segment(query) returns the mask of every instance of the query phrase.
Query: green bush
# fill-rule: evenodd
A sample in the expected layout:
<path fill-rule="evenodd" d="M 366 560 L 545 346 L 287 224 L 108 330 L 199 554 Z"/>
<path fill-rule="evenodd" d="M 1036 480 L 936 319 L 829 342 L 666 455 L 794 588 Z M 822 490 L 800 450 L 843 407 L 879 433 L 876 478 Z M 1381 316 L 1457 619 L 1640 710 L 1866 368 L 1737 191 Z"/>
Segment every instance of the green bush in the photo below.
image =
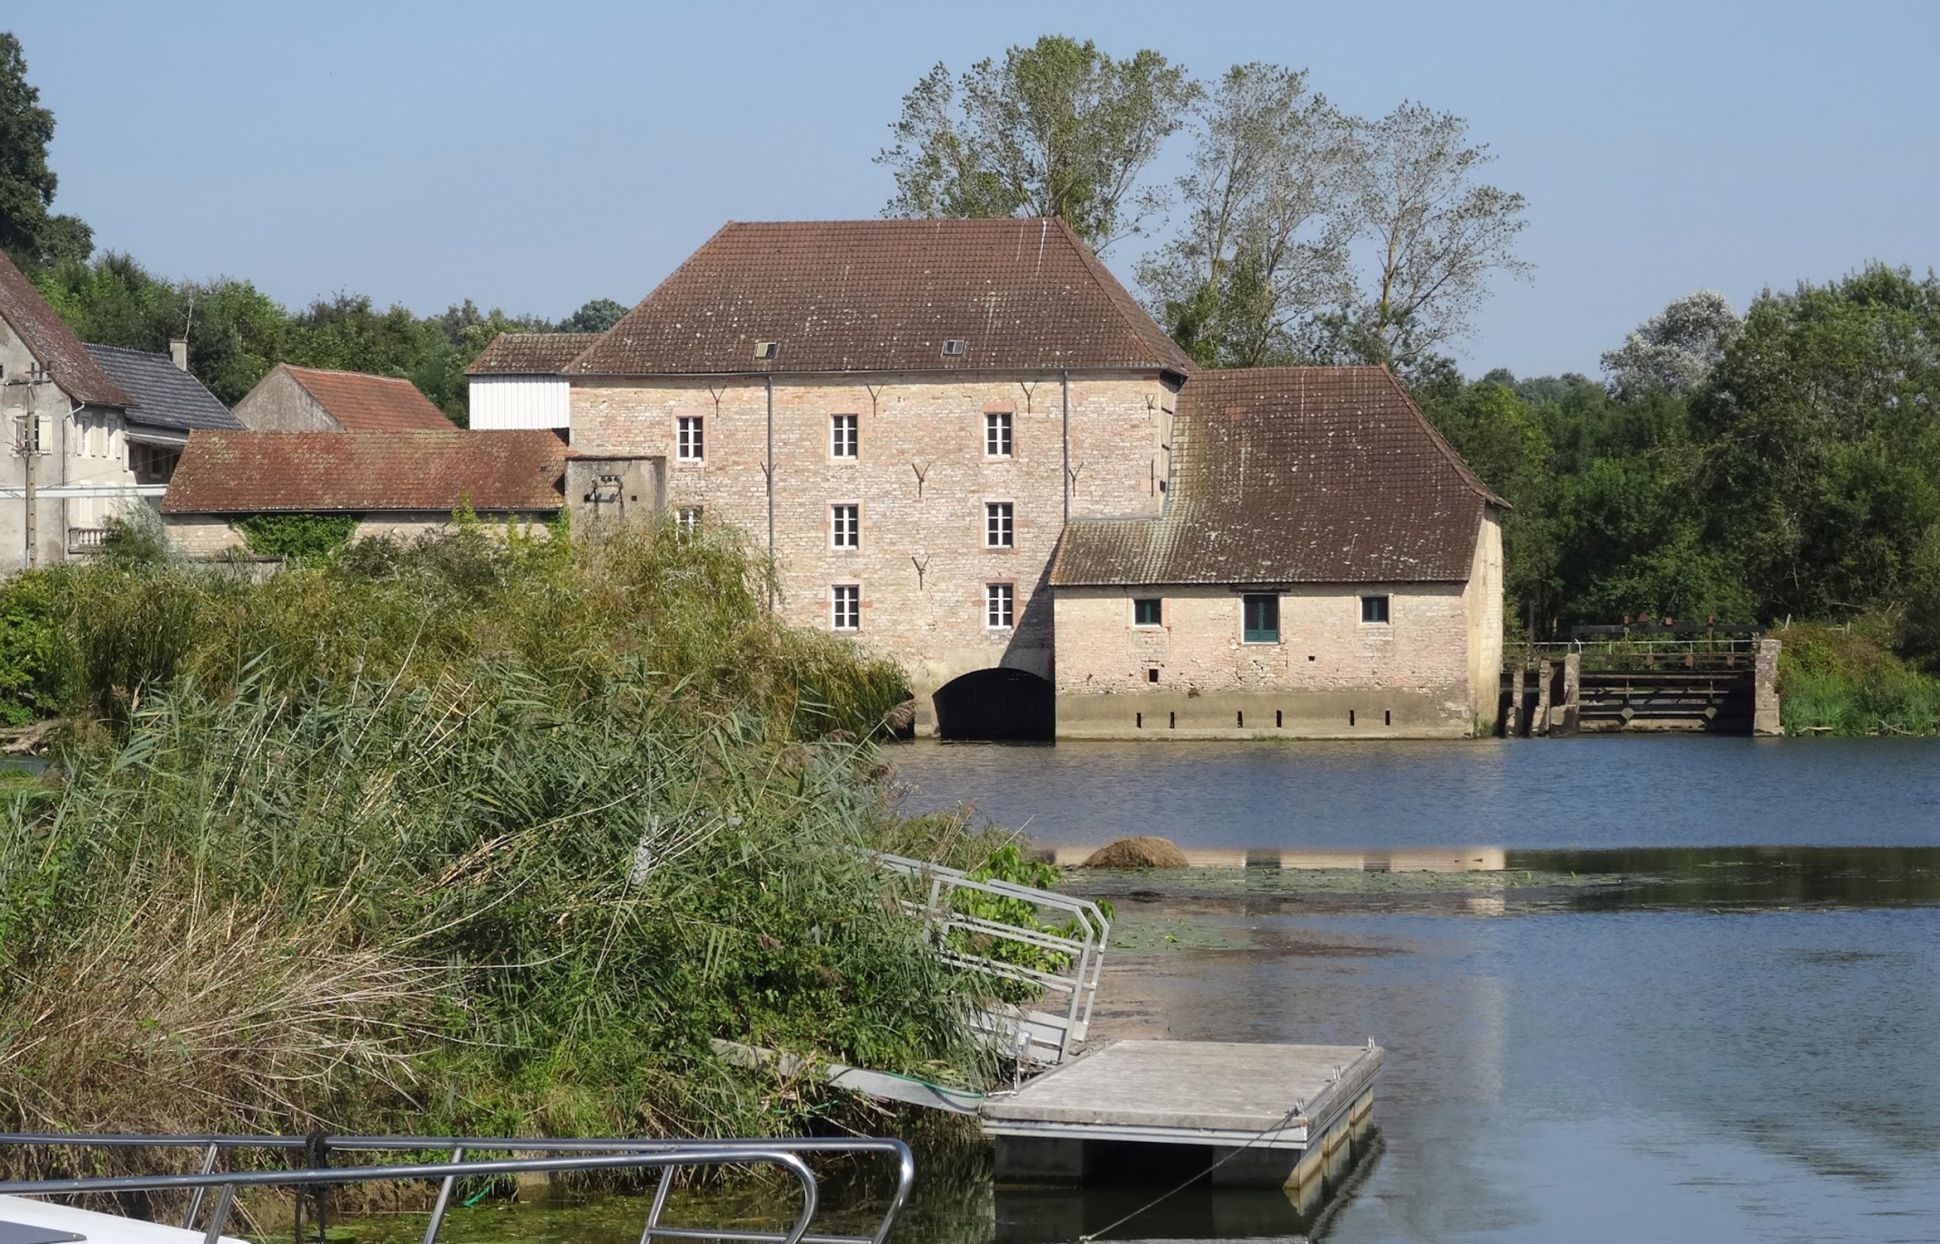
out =
<path fill-rule="evenodd" d="M 59 714 L 66 709 L 73 689 L 74 659 L 68 647 L 67 619 L 70 575 L 64 569 L 30 571 L 0 583 L 0 725 L 17 726 Z"/>
<path fill-rule="evenodd" d="M 250 550 L 260 556 L 280 557 L 298 565 L 317 565 L 330 558 L 349 542 L 359 521 L 352 515 L 295 513 L 267 513 L 240 517 L 232 523 Z"/>
<path fill-rule="evenodd" d="M 1911 667 L 1896 654 L 1900 631 L 1891 615 L 1870 614 L 1841 625 L 1795 625 L 1775 632 L 1782 643 L 1779 678 L 1783 724 L 1788 733 L 1845 736 L 1881 734 L 1940 734 L 1940 679 Z"/>

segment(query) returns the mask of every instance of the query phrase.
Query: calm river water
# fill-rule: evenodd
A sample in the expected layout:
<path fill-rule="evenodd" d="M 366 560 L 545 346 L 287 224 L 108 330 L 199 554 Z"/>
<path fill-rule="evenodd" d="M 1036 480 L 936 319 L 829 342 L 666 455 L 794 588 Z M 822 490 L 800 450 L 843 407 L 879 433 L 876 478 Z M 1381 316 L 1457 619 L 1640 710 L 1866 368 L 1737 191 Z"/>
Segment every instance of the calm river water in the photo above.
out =
<path fill-rule="evenodd" d="M 1940 742 L 1790 742 L 1682 738 L 1459 743 L 1069 745 L 1058 747 L 914 744 L 890 749 L 912 811 L 974 802 L 985 817 L 1070 845 L 1154 832 L 1197 846 L 1376 848 L 1369 870 L 1072 874 L 1070 886 L 1113 899 L 1118 914 L 1094 1023 L 1096 1036 L 1383 1044 L 1388 1059 L 1376 1091 L 1377 1136 L 1329 1203 L 1298 1213 L 1279 1192 L 1186 1192 L 1104 1240 L 1326 1240 L 1332 1243 L 1940 1241 Z M 899 1244 L 1063 1244 L 1094 1232 L 1161 1189 L 1085 1192 L 994 1189 L 979 1155 L 927 1155 Z M 584 1207 L 488 1206 L 458 1212 L 447 1238 L 545 1244 L 637 1237 L 645 1203 L 610 1197 Z M 1379 847 L 1503 846 L 1495 872 L 1381 872 Z M 368 1239 L 404 1244 L 423 1228 L 411 1217 Z"/>
<path fill-rule="evenodd" d="M 1509 847 L 1508 872 L 1456 875 L 1241 873 L 1094 883 L 1117 897 L 1122 946 L 1100 990 L 1100 1034 L 1271 1041 L 1381 1042 L 1389 1057 L 1377 1090 L 1378 1149 L 1317 1222 L 1263 1199 L 1189 1195 L 1110 1239 L 1324 1238 L 1330 1241 L 1940 1241 L 1940 743 L 1586 738 L 1489 744 L 912 746 L 892 752 L 913 810 L 974 801 L 985 815 L 1048 841 L 1087 843 L 1144 831 L 1199 845 L 1357 847 L 1493 843 Z M 1109 1220 L 1125 1198 L 1051 1199 L 998 1195 L 992 1220 L 998 1240 L 1068 1240 Z"/>

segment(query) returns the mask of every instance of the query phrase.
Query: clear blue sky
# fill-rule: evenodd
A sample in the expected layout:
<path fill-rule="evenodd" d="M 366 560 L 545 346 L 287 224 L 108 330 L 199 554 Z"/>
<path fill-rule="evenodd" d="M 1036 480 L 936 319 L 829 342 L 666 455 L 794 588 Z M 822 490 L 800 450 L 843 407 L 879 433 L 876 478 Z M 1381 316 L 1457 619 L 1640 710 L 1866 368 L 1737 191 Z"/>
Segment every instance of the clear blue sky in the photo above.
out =
<path fill-rule="evenodd" d="M 128 251 L 167 276 L 242 276 L 290 304 L 345 289 L 430 312 L 463 299 L 556 317 L 599 295 L 631 304 L 725 219 L 875 216 L 891 188 L 887 171 L 871 163 L 909 85 L 938 59 L 956 68 L 1051 30 L 1092 38 L 1117 55 L 1150 45 L 1202 75 L 1251 58 L 1309 68 L 1313 85 L 1350 110 L 1376 115 L 1408 96 L 1466 116 L 1499 158 L 1490 175 L 1530 200 L 1523 254 L 1538 266 L 1529 285 L 1503 282 L 1459 354 L 1470 370 L 1586 371 L 1638 321 L 1684 291 L 1715 287 L 1741 306 L 1762 287 L 1834 277 L 1872 258 L 1927 268 L 1940 224 L 1940 87 L 1933 70 L 1940 5 L 1913 3 L 1448 4 L 1141 3 L 688 4 L 113 4 L 9 3 L 0 23 L 23 39 L 32 77 L 57 117 L 58 208 L 89 220 L 101 246 Z M 1134 251 L 1126 246 L 1106 257 L 1129 285 Z"/>

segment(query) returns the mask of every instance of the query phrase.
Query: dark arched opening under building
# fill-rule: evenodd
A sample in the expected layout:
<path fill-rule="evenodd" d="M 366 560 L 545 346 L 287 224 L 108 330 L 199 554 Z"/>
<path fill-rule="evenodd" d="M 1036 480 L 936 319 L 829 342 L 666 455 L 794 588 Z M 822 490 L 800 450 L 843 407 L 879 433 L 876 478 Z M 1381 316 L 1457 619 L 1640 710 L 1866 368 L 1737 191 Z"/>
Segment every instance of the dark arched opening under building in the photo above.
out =
<path fill-rule="evenodd" d="M 945 739 L 1009 740 L 1051 740 L 1055 734 L 1055 694 L 1050 681 L 1020 669 L 990 668 L 965 674 L 940 687 L 933 695 L 938 737 Z"/>

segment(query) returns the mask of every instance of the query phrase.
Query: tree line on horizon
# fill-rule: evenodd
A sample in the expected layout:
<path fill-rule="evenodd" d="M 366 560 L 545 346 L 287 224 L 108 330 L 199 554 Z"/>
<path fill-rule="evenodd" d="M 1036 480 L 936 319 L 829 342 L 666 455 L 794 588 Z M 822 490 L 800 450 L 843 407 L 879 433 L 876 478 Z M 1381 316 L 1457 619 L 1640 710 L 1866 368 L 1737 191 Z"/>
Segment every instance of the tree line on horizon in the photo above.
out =
<path fill-rule="evenodd" d="M 1471 466 L 1514 507 L 1505 520 L 1509 630 L 1548 640 L 1574 624 L 1643 616 L 1766 622 L 1863 619 L 1905 656 L 1940 668 L 1940 282 L 1906 268 L 1870 262 L 1840 280 L 1760 293 L 1743 315 L 1710 291 L 1676 298 L 1601 358 L 1602 375 L 1464 377 L 1448 353 L 1499 279 L 1530 275 L 1514 246 L 1526 220 L 1523 196 L 1483 180 L 1491 157 L 1461 117 L 1410 101 L 1375 119 L 1348 116 L 1311 88 L 1306 70 L 1248 62 L 1203 81 L 1149 48 L 1116 59 L 1089 42 L 1051 34 L 955 73 L 940 63 L 909 90 L 879 159 L 896 183 L 886 216 L 1057 215 L 1098 252 L 1135 236 L 1145 245 L 1136 282 L 1154 316 L 1202 367 L 1374 362 L 1391 367 Z M 557 323 L 461 303 L 430 317 L 345 292 L 291 312 L 244 280 L 166 282 L 123 254 L 94 255 L 85 223 L 52 213 L 55 179 L 44 160 L 54 121 L 28 83 L 18 41 L 0 36 L 0 200 L 0 240 L 83 339 L 156 350 L 190 325 L 191 367 L 221 400 L 234 402 L 278 361 L 406 376 L 462 424 L 466 365 L 498 331 L 600 331 L 625 309 L 598 299 Z M 1162 153 L 1187 145 L 1170 181 L 1154 180 Z"/>

